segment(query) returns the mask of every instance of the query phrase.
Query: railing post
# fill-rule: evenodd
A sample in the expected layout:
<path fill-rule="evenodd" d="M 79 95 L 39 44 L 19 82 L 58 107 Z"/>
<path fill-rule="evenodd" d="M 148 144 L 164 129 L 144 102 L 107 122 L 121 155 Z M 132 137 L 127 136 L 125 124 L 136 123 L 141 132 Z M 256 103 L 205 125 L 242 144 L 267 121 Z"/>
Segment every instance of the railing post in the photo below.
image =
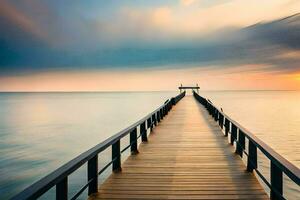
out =
<path fill-rule="evenodd" d="M 151 128 L 150 129 L 150 133 L 152 131 L 151 118 L 151 117 L 147 119 L 147 129 Z"/>
<path fill-rule="evenodd" d="M 175 97 L 171 98 L 172 106 L 175 105 L 175 98 L 173 98 Z"/>
<path fill-rule="evenodd" d="M 248 150 L 248 156 L 247 167 L 247 171 L 252 172 L 257 168 L 257 148 L 255 144 L 250 140 L 249 139 Z"/>
<path fill-rule="evenodd" d="M 130 146 L 131 150 L 131 154 L 134 155 L 138 153 L 138 149 L 137 136 L 137 128 L 134 128 L 130 133 L 130 140 L 131 148 Z"/>
<path fill-rule="evenodd" d="M 208 111 L 209 115 L 211 115 L 210 106 L 209 102 L 207 100 L 207 106 L 206 107 Z"/>
<path fill-rule="evenodd" d="M 236 140 L 237 134 L 237 128 L 235 124 L 231 123 L 231 138 L 230 136 L 231 145 L 235 144 L 234 143 L 235 138 Z"/>
<path fill-rule="evenodd" d="M 214 119 L 217 123 L 218 119 L 219 111 L 215 108 L 215 112 Z"/>
<path fill-rule="evenodd" d="M 143 122 L 140 126 L 140 132 L 142 140 L 142 142 L 147 142 L 148 141 L 147 136 L 147 132 L 145 126 L 145 122 Z"/>
<path fill-rule="evenodd" d="M 113 172 L 116 172 L 121 171 L 121 161 L 120 146 L 120 140 L 116 141 L 113 145 L 112 143 L 112 160 L 113 158 L 112 168 Z"/>
<path fill-rule="evenodd" d="M 219 113 L 219 125 L 221 129 L 223 129 L 224 119 L 224 118 L 223 114 Z"/>
<path fill-rule="evenodd" d="M 94 193 L 97 193 L 98 189 L 98 155 L 96 155 L 88 161 L 88 181 L 93 180 L 89 183 L 88 190 L 88 195 L 90 195 Z"/>
<path fill-rule="evenodd" d="M 157 117 L 156 117 L 158 124 L 160 121 L 160 112 L 158 110 L 156 113 Z"/>
<path fill-rule="evenodd" d="M 242 157 L 243 155 L 243 151 L 245 148 L 245 133 L 244 135 L 243 131 L 239 130 L 239 132 L 237 144 L 236 153 Z"/>
<path fill-rule="evenodd" d="M 229 130 L 230 126 L 229 128 L 230 124 L 230 123 L 228 119 L 226 117 L 225 120 L 225 135 L 227 138 Z"/>
<path fill-rule="evenodd" d="M 281 170 L 272 160 L 271 162 L 271 194 L 270 196 L 272 200 L 277 200 L 282 199 L 283 189 L 283 175 Z"/>
<path fill-rule="evenodd" d="M 151 131 L 152 131 L 155 121 L 154 117 L 156 116 L 152 115 L 152 117 L 150 118 L 152 118 Z"/>
<path fill-rule="evenodd" d="M 159 120 L 160 122 L 162 118 L 161 113 L 161 109 L 160 109 L 157 111 Z"/>
<path fill-rule="evenodd" d="M 67 200 L 68 198 L 68 179 L 66 176 L 65 178 L 61 180 L 57 185 L 56 183 L 56 200 Z"/>
<path fill-rule="evenodd" d="M 167 107 L 167 115 L 171 109 L 171 101 L 169 101 Z"/>
<path fill-rule="evenodd" d="M 152 117 L 152 122 L 153 120 L 152 127 L 153 129 L 153 123 L 156 127 L 157 123 L 156 118 L 156 114 L 153 114 Z"/>

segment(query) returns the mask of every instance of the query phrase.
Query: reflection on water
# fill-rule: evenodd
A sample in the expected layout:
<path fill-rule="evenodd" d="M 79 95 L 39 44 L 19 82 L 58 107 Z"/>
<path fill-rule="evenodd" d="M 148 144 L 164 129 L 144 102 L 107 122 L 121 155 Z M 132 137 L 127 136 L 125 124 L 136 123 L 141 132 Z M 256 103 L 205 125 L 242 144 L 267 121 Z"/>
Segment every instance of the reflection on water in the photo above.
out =
<path fill-rule="evenodd" d="M 300 91 L 204 91 L 200 94 L 208 98 L 216 105 L 222 108 L 226 114 L 230 116 L 253 133 L 276 151 L 287 159 L 299 168 L 300 166 Z M 290 199 L 300 199 L 300 188 L 286 176 L 284 176 L 284 195 Z M 258 165 L 260 170 L 269 181 L 270 179 L 270 161 L 258 150 Z M 264 185 L 266 189 L 268 188 Z"/>
<path fill-rule="evenodd" d="M 168 98 L 175 95 L 175 92 L 136 92 L 134 93 L 0 93 L 0 199 L 6 199 L 84 151 L 88 149 L 136 121 L 160 105 Z M 284 91 L 259 91 L 243 92 L 239 91 L 229 92 L 218 91 L 214 92 L 203 92 L 201 94 L 209 98 L 217 105 L 222 106 L 223 110 L 247 128 L 295 165 L 300 167 L 300 92 Z M 70 176 L 70 195 L 86 183 L 86 164 L 80 169 Z M 300 188 L 289 183 L 284 186 L 285 191 L 292 199 L 296 199 Z M 110 160 L 110 148 L 99 156 L 99 168 Z M 259 163 L 264 174 L 268 175 L 268 161 L 260 157 Z M 55 190 L 50 190 L 43 199 L 51 198 Z M 126 140 L 121 141 L 123 146 L 127 145 Z M 110 170 L 109 168 L 104 175 L 108 176 Z M 102 176 L 99 181 L 103 181 L 106 176 Z"/>

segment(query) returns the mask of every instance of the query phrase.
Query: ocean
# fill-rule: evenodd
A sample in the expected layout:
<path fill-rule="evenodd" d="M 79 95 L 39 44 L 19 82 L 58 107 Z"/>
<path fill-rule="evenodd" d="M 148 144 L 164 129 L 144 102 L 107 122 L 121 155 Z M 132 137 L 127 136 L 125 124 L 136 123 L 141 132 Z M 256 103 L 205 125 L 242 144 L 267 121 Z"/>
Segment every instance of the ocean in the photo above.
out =
<path fill-rule="evenodd" d="M 166 99 L 176 95 L 178 91 L 166 91 L 162 92 L 86 92 L 46 93 L 0 93 L 0 199 L 6 199 L 12 196 L 73 158 L 83 152 L 137 121 L 164 103 Z M 201 95 L 209 98 L 214 104 L 219 106 L 229 115 L 298 167 L 300 167 L 300 91 L 200 91 Z M 86 182 L 86 164 L 69 177 L 70 197 Z M 287 181 L 284 185 L 284 193 L 291 199 L 298 199 L 300 192 L 298 187 Z M 104 166 L 110 160 L 110 153 L 108 149 L 99 155 L 99 165 Z M 55 189 L 48 191 L 42 199 L 52 199 Z M 267 173 L 269 162 L 262 160 L 262 170 Z M 110 174 L 109 168 L 100 179 L 100 183 Z M 125 139 L 121 145 L 127 145 Z M 127 153 L 121 158 L 126 159 Z M 85 193 L 81 198 L 85 200 Z"/>

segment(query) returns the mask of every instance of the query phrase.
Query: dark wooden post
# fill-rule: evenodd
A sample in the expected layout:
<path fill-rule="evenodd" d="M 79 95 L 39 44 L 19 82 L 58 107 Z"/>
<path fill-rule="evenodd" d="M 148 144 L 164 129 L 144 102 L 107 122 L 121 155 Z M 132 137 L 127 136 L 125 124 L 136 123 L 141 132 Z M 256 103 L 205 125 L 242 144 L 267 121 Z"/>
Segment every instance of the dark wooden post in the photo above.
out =
<path fill-rule="evenodd" d="M 160 122 L 162 118 L 161 113 L 161 109 L 159 109 L 157 113 L 158 115 L 159 120 Z"/>
<path fill-rule="evenodd" d="M 283 189 L 283 175 L 281 170 L 272 160 L 271 162 L 271 194 L 270 196 L 272 200 L 280 200 L 282 199 Z"/>
<path fill-rule="evenodd" d="M 169 111 L 169 104 L 168 102 L 165 106 L 165 115 L 167 115 Z"/>
<path fill-rule="evenodd" d="M 224 119 L 224 115 L 220 113 L 219 114 L 219 125 L 221 129 L 223 129 Z"/>
<path fill-rule="evenodd" d="M 156 116 L 154 113 L 152 116 L 152 122 L 153 120 L 152 127 L 153 129 L 153 124 L 156 126 L 157 125 Z"/>
<path fill-rule="evenodd" d="M 226 117 L 225 120 L 225 135 L 227 138 L 230 126 L 230 122 Z"/>
<path fill-rule="evenodd" d="M 172 99 L 171 97 L 172 106 L 176 104 L 174 96 Z"/>
<path fill-rule="evenodd" d="M 151 118 L 151 117 L 147 119 L 147 129 L 151 128 L 150 129 L 150 133 L 152 131 Z"/>
<path fill-rule="evenodd" d="M 140 126 L 140 132 L 142 140 L 142 142 L 147 142 L 148 141 L 147 136 L 147 132 L 145 126 L 145 122 L 143 122 Z"/>
<path fill-rule="evenodd" d="M 138 149 L 137 136 L 137 128 L 134 128 L 130 133 L 130 138 L 131 150 L 131 154 L 135 155 L 136 154 L 138 153 Z"/>
<path fill-rule="evenodd" d="M 91 181 L 89 184 L 88 191 L 88 195 L 90 195 L 94 193 L 97 193 L 98 189 L 98 155 L 96 155 L 88 161 L 88 181 L 92 180 Z"/>
<path fill-rule="evenodd" d="M 163 109 L 159 109 L 159 113 L 160 119 L 161 121 L 163 119 L 162 110 Z"/>
<path fill-rule="evenodd" d="M 231 145 L 235 144 L 234 143 L 235 138 L 236 140 L 237 134 L 237 128 L 235 124 L 231 123 L 231 139 L 230 137 Z"/>
<path fill-rule="evenodd" d="M 214 119 L 217 123 L 219 115 L 219 111 L 215 108 L 214 111 L 215 109 L 215 111 Z"/>
<path fill-rule="evenodd" d="M 68 198 L 68 179 L 66 176 L 65 178 L 61 180 L 57 185 L 56 183 L 56 200 L 67 200 Z"/>
<path fill-rule="evenodd" d="M 245 133 L 244 135 L 243 131 L 239 130 L 238 142 L 237 143 L 236 153 L 242 157 L 243 155 L 243 151 L 245 148 Z"/>
<path fill-rule="evenodd" d="M 167 103 L 167 107 L 166 105 L 167 110 L 166 114 L 168 114 L 171 108 L 171 106 L 170 101 Z"/>
<path fill-rule="evenodd" d="M 156 117 L 158 124 L 160 121 L 160 112 L 158 110 L 156 113 L 157 117 Z"/>
<path fill-rule="evenodd" d="M 249 139 L 248 152 L 249 156 L 248 154 L 247 169 L 247 171 L 252 172 L 253 172 L 253 170 L 257 168 L 257 148 L 255 144 L 250 140 Z"/>
<path fill-rule="evenodd" d="M 116 141 L 113 145 L 112 143 L 112 159 L 114 160 L 112 164 L 112 168 L 113 172 L 116 172 L 121 171 L 121 161 L 120 146 L 120 140 Z"/>

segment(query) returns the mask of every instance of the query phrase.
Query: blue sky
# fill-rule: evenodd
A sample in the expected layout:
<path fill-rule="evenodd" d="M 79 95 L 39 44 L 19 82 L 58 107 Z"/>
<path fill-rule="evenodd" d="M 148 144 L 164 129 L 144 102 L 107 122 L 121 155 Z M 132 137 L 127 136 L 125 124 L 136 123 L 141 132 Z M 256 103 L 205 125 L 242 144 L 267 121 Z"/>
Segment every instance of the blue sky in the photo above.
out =
<path fill-rule="evenodd" d="M 257 65 L 264 66 L 259 70 L 280 73 L 298 73 L 300 69 L 300 50 L 300 2 L 295 0 L 255 0 L 251 1 L 231 0 L 216 1 L 208 0 L 170 0 L 166 1 L 158 0 L 152 1 L 140 0 L 108 1 L 94 0 L 82 1 L 78 0 L 68 1 L 44 0 L 2 0 L 0 8 L 0 77 L 19 76 L 54 71 L 73 71 L 144 69 L 153 69 L 158 67 L 162 69 L 177 69 L 209 67 L 210 66 L 225 69 L 247 65 Z"/>

